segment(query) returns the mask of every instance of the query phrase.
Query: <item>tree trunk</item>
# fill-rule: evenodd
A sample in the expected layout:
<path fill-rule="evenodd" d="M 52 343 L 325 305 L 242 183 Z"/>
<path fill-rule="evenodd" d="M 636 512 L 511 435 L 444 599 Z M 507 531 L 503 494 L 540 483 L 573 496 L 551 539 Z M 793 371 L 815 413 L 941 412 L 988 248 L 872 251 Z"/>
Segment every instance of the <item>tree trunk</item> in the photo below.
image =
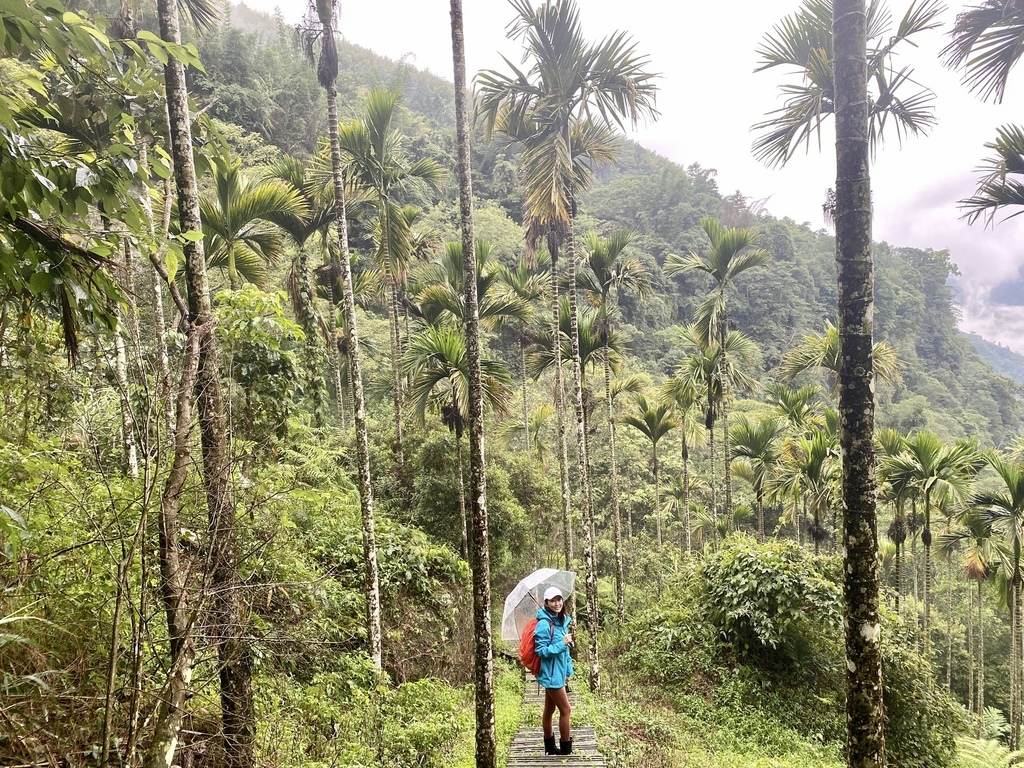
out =
<path fill-rule="evenodd" d="M 758 531 L 758 541 L 763 543 L 765 539 L 764 512 L 763 493 L 763 489 L 759 483 L 755 491 L 757 509 Z"/>
<path fill-rule="evenodd" d="M 352 393 L 357 453 L 364 556 L 364 587 L 367 607 L 368 649 L 373 666 L 378 671 L 382 669 L 382 647 L 379 578 L 375 537 L 374 503 L 370 469 L 367 425 L 356 312 L 349 251 L 341 153 L 339 140 L 335 73 L 326 88 L 334 189 L 339 242 L 343 300 L 348 332 L 347 353 Z M 325 45 L 328 37 L 333 47 L 333 28 L 325 28 Z"/>
<path fill-rule="evenodd" d="M 838 305 L 840 324 L 840 441 L 842 456 L 844 590 L 844 621 L 847 663 L 847 764 L 852 768 L 886 765 L 881 654 L 880 650 L 881 628 L 878 612 L 879 589 L 874 448 L 874 377 L 872 348 L 873 273 L 868 127 L 866 16 L 864 0 L 835 0 L 833 21 L 834 73 L 836 108 L 836 249 L 838 268 Z"/>
<path fill-rule="evenodd" d="M 209 517 L 210 546 L 211 628 L 220 666 L 222 721 L 227 768 L 248 768 L 254 764 L 255 717 L 251 686 L 252 666 L 249 643 L 245 636 L 248 621 L 238 584 L 234 513 L 224 407 L 218 368 L 218 351 L 213 326 L 204 252 L 202 241 L 188 241 L 183 245 L 189 308 L 192 322 L 201 329 L 197 370 L 198 408 L 203 458 L 203 470 Z M 180 228 L 182 232 L 202 232 L 184 69 L 180 61 L 171 58 L 165 68 L 165 76 L 172 151 L 177 189 Z M 158 0 L 161 35 L 165 41 L 181 45 L 177 3 L 172 0 Z"/>
<path fill-rule="evenodd" d="M 313 412 L 313 423 L 315 427 L 324 427 L 327 421 L 327 395 L 323 372 L 325 362 L 323 338 L 316 308 L 315 292 L 309 266 L 309 255 L 306 246 L 302 245 L 295 263 L 294 292 L 298 305 L 296 313 L 305 336 L 303 347 L 303 359 L 307 393 L 311 401 Z"/>
<path fill-rule="evenodd" d="M 983 612 L 983 579 L 978 579 L 978 676 L 977 691 L 978 701 L 977 705 L 978 715 L 978 738 L 984 737 L 985 687 L 984 627 Z"/>
<path fill-rule="evenodd" d="M 654 508 L 656 524 L 656 540 L 659 553 L 662 551 L 662 518 L 660 502 L 660 488 L 659 465 L 656 443 L 652 447 L 652 463 L 654 486 Z"/>
<path fill-rule="evenodd" d="M 195 659 L 195 649 L 187 603 L 185 570 L 180 563 L 178 514 L 181 494 L 188 472 L 190 457 L 189 427 L 191 422 L 191 400 L 196 383 L 201 330 L 190 323 L 178 392 L 176 424 L 173 440 L 173 459 L 161 499 L 159 529 L 160 593 L 168 626 L 170 646 L 170 669 L 157 712 L 151 741 L 142 764 L 146 768 L 169 768 L 173 765 L 190 686 Z"/>
<path fill-rule="evenodd" d="M 718 525 L 717 492 L 715 478 L 715 451 L 714 428 L 712 422 L 712 427 L 707 430 L 709 439 L 709 467 L 711 502 L 711 517 L 713 524 L 712 533 L 714 549 L 718 550 Z"/>
<path fill-rule="evenodd" d="M 470 139 L 466 84 L 465 57 L 461 0 L 450 0 L 457 129 L 459 190 L 463 254 L 463 278 L 465 294 L 467 355 L 469 367 L 470 446 L 472 516 L 472 568 L 474 587 L 476 730 L 476 768 L 494 768 L 497 761 L 493 657 L 493 644 L 491 630 L 490 574 L 484 440 L 483 401 L 477 284 L 477 270 L 473 224 Z"/>
<path fill-rule="evenodd" d="M 565 418 L 564 390 L 562 381 L 561 352 L 560 310 L 557 264 L 558 260 L 558 252 L 551 252 L 552 318 L 553 382 L 559 444 L 559 464 L 561 488 L 564 556 L 566 570 L 574 570 L 574 553 L 572 523 L 572 502 L 568 471 L 568 451 Z M 575 589 L 571 597 L 573 612 L 575 607 Z"/>
<path fill-rule="evenodd" d="M 925 492 L 925 510 L 924 527 L 922 533 L 922 539 L 924 546 L 924 568 L 923 591 L 924 612 L 923 625 L 924 655 L 928 664 L 932 665 L 931 648 L 931 630 L 930 619 L 932 576 L 931 551 L 930 506 L 930 489 Z"/>
<path fill-rule="evenodd" d="M 953 631 L 953 591 L 954 585 L 953 580 L 952 557 L 947 558 L 947 637 L 946 660 L 946 686 L 952 693 L 952 681 L 951 677 L 952 669 L 952 648 L 954 632 Z M 947 532 L 950 526 L 947 522 Z"/>
<path fill-rule="evenodd" d="M 683 467 L 683 500 L 686 531 L 687 554 L 692 556 L 692 529 L 689 499 L 689 488 L 690 484 L 689 475 L 688 448 L 685 431 L 686 429 L 685 424 L 681 423 L 682 445 L 681 452 L 681 456 Z"/>
<path fill-rule="evenodd" d="M 615 424 L 614 408 L 611 392 L 611 374 L 608 348 L 606 343 L 604 361 L 605 395 L 608 415 L 612 505 L 613 509 L 613 522 L 615 569 L 616 601 L 617 614 L 620 624 L 625 621 L 624 586 L 625 586 L 623 549 L 616 453 Z"/>
<path fill-rule="evenodd" d="M 718 369 L 721 393 L 721 414 L 723 434 L 723 472 L 724 494 L 724 512 L 727 517 L 728 529 L 730 533 L 734 528 L 735 521 L 733 515 L 731 487 L 731 469 L 730 448 L 728 428 L 728 401 L 729 389 L 727 371 L 727 355 L 725 346 L 727 333 L 727 317 L 723 311 L 722 324 L 720 334 L 721 357 Z"/>
<path fill-rule="evenodd" d="M 461 522 L 462 544 L 462 555 L 468 564 L 470 558 L 467 516 L 465 497 L 462 445 L 460 431 L 456 431 L 455 435 L 458 479 L 459 506 Z"/>
<path fill-rule="evenodd" d="M 525 323 L 521 323 L 519 335 L 520 359 L 522 383 L 522 397 L 523 419 L 526 451 L 529 453 L 531 449 L 530 421 L 529 417 L 527 387 L 526 348 L 526 328 Z"/>
<path fill-rule="evenodd" d="M 1021 679 L 1022 675 L 1021 652 L 1022 629 L 1021 624 L 1021 578 L 1016 574 L 1013 581 L 1013 596 L 1014 618 L 1013 647 L 1011 651 L 1014 661 L 1011 667 L 1013 671 L 1014 684 L 1010 696 L 1010 750 L 1019 750 L 1021 745 Z"/>
<path fill-rule="evenodd" d="M 125 464 L 127 476 L 137 479 L 139 472 L 138 448 L 136 437 L 137 429 L 134 411 L 132 406 L 128 373 L 128 362 L 126 345 L 121 322 L 127 317 L 120 317 L 114 332 L 115 358 L 115 371 L 121 414 L 121 425 Z"/>
<path fill-rule="evenodd" d="M 570 315 L 570 339 L 573 361 L 572 396 L 576 422 L 577 465 L 580 487 L 580 502 L 583 520 L 584 540 L 584 569 L 589 626 L 589 683 L 592 691 L 599 691 L 600 681 L 597 635 L 599 624 L 599 614 L 594 533 L 595 528 L 592 492 L 590 481 L 587 448 L 585 416 L 582 391 L 582 368 L 579 344 L 577 288 L 577 258 L 573 216 L 569 214 L 566 243 L 567 247 Z"/>
<path fill-rule="evenodd" d="M 895 611 L 898 617 L 900 614 L 900 609 L 902 586 L 902 570 L 901 566 L 902 554 L 902 545 L 897 542 L 895 556 L 895 580 L 896 586 L 895 607 Z"/>
<path fill-rule="evenodd" d="M 391 356 L 392 392 L 396 434 L 394 451 L 396 464 L 396 471 L 402 484 L 404 485 L 404 455 L 402 421 L 402 402 L 403 398 L 400 365 L 400 345 L 397 306 L 397 293 L 396 282 L 387 265 L 389 254 L 385 251 L 384 279 L 388 287 L 390 309 L 389 314 L 389 321 Z M 387 223 L 382 221 L 382 248 L 388 248 Z M 382 202 L 382 210 L 386 203 Z"/>
<path fill-rule="evenodd" d="M 968 714 L 973 716 L 975 708 L 975 669 L 974 644 L 973 609 L 973 593 L 969 587 L 965 590 L 967 597 L 967 618 L 965 622 L 965 632 L 966 652 L 968 660 L 968 688 L 967 692 Z"/>

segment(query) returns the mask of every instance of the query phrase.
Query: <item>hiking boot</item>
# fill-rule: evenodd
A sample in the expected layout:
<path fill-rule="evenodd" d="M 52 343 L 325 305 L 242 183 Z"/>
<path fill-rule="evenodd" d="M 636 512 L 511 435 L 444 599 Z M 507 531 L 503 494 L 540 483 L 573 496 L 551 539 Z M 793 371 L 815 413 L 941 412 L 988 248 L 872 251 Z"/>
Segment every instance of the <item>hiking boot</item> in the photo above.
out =
<path fill-rule="evenodd" d="M 570 740 L 566 741 L 560 741 L 560 750 L 557 754 L 566 755 L 572 754 L 573 750 L 572 747 L 573 741 L 570 737 Z"/>
<path fill-rule="evenodd" d="M 555 739 L 554 735 L 549 737 L 544 737 L 545 754 L 550 755 L 557 755 L 562 754 L 559 750 L 555 745 Z"/>

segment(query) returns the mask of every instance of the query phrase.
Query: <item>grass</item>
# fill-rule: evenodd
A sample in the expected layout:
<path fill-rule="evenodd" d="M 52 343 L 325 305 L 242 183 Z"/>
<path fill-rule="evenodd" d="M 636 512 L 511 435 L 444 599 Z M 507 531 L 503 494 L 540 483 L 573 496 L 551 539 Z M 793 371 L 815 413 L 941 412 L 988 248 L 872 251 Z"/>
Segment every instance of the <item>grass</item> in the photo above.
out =
<path fill-rule="evenodd" d="M 523 680 L 519 670 L 503 662 L 495 662 L 495 704 L 496 738 L 499 768 L 504 766 L 511 742 L 521 723 L 523 716 L 522 700 L 523 696 Z M 475 768 L 475 707 L 472 687 L 467 687 L 466 703 L 460 722 L 462 734 L 454 750 L 451 764 L 451 768 Z"/>

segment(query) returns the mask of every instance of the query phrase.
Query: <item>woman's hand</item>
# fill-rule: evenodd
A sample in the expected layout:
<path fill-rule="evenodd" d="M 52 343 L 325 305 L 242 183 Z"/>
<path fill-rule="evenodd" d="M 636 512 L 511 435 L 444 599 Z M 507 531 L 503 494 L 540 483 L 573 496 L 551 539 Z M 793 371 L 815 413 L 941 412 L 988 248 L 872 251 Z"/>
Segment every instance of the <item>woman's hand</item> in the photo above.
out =
<path fill-rule="evenodd" d="M 566 646 L 572 646 L 573 641 L 573 637 L 571 633 L 568 633 L 563 636 L 563 641 Z"/>

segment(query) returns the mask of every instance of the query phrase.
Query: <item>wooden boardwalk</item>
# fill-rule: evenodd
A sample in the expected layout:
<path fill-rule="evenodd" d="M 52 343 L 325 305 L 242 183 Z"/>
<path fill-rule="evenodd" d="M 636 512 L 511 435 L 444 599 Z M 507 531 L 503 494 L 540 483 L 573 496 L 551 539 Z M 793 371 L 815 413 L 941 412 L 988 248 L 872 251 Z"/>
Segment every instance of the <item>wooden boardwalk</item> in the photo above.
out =
<path fill-rule="evenodd" d="M 598 751 L 596 731 L 592 725 L 579 726 L 574 722 L 572 729 L 573 743 L 573 754 L 564 756 L 558 755 L 545 755 L 539 708 L 543 701 L 543 690 L 536 683 L 532 676 L 528 675 L 525 683 L 524 698 L 524 707 L 528 709 L 526 721 L 513 738 L 510 748 L 506 768 L 570 768 L 574 766 L 585 766 L 589 768 L 605 768 L 606 764 Z M 556 712 L 555 732 L 557 737 L 557 712 Z"/>

